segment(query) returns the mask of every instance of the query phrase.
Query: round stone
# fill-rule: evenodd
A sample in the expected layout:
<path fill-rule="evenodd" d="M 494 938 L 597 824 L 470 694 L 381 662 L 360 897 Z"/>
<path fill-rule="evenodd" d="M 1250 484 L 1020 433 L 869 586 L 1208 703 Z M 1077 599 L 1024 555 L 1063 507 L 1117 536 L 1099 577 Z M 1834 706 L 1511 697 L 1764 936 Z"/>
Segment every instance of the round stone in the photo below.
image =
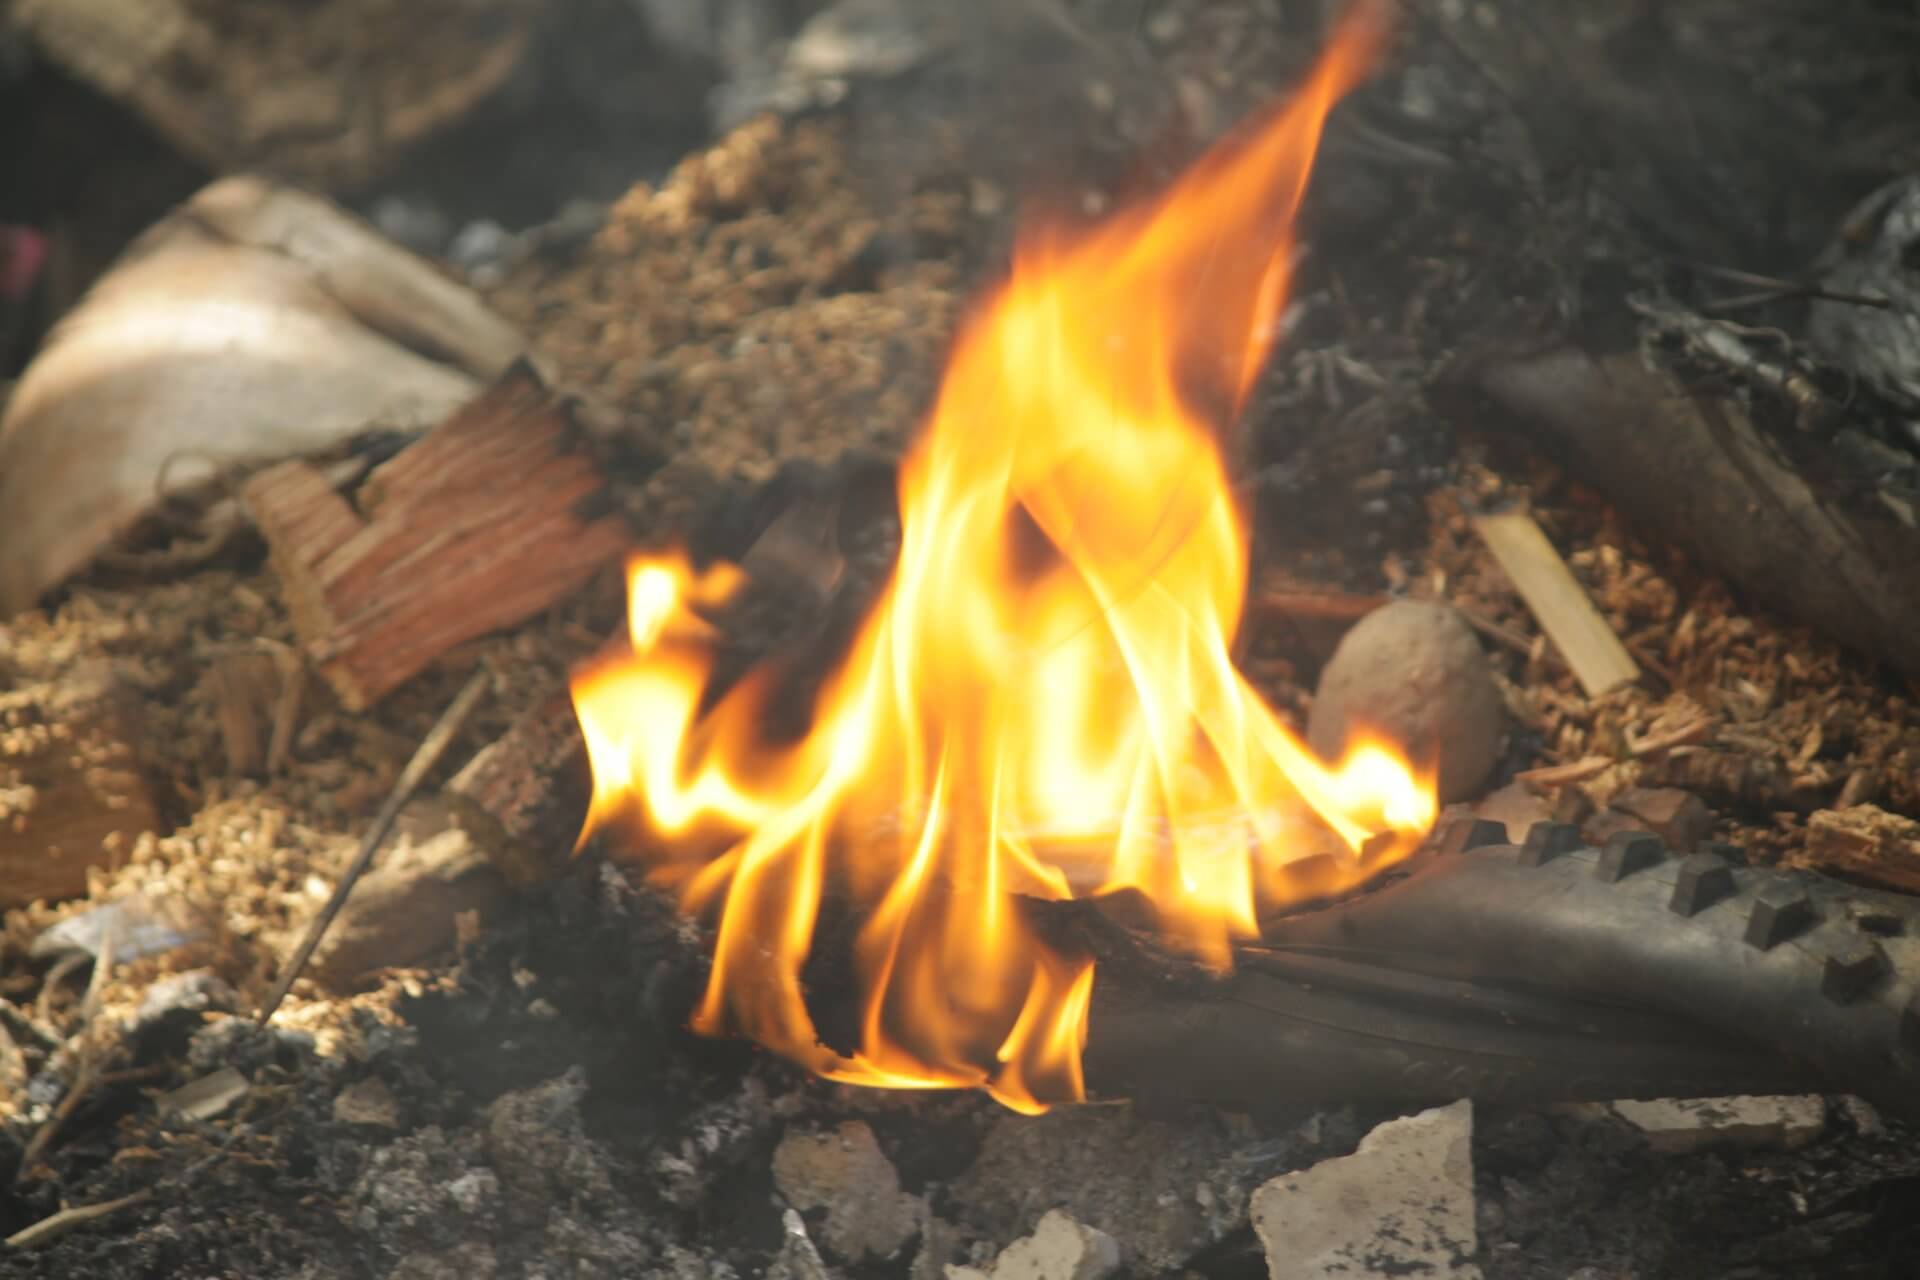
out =
<path fill-rule="evenodd" d="M 1420 768 L 1434 771 L 1442 803 L 1478 795 L 1496 764 L 1507 728 L 1505 705 L 1480 642 L 1459 611 L 1440 603 L 1398 600 L 1367 615 L 1346 634 L 1323 671 L 1309 718 L 1307 738 L 1317 753 L 1336 761 L 1356 737 L 1371 733 L 1395 745 Z"/>

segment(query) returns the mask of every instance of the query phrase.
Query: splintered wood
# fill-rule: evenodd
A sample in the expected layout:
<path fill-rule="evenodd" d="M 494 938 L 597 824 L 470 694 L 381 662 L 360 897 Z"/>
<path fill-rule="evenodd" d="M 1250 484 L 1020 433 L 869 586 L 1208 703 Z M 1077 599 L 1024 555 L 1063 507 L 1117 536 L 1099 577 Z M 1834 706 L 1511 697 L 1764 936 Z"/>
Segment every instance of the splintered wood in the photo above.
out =
<path fill-rule="evenodd" d="M 373 472 L 350 504 L 315 466 L 299 461 L 286 462 L 256 475 L 243 491 L 247 508 L 266 538 L 303 650 L 349 709 L 361 711 L 456 645 L 525 620 L 575 591 L 628 545 L 627 529 L 604 496 L 603 481 L 592 459 L 580 447 L 568 407 L 524 363 L 433 431 Z"/>
<path fill-rule="evenodd" d="M 1532 518 L 1523 512 L 1475 516 L 1473 526 L 1591 699 L 1638 679 L 1639 667 Z"/>
<path fill-rule="evenodd" d="M 1920 821 L 1867 804 L 1858 804 L 1845 808 L 1816 812 L 1808 818 L 1805 851 L 1801 857 L 1788 859 L 1791 864 L 1845 871 L 1862 879 L 1907 893 L 1920 893 Z"/>

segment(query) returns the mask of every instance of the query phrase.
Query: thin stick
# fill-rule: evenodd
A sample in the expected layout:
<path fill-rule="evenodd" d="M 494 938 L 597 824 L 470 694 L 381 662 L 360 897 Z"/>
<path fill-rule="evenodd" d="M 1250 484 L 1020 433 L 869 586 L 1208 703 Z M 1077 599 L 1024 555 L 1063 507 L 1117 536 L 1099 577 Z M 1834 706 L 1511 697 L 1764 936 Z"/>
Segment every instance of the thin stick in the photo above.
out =
<path fill-rule="evenodd" d="M 114 962 L 116 928 L 110 923 L 102 937 L 95 964 L 82 1005 L 77 1060 L 72 1083 L 49 1118 L 34 1134 L 23 1153 L 14 1180 L 22 1182 L 37 1165 L 49 1146 L 97 1083 L 97 1030 L 95 1023 L 101 995 Z"/>
<path fill-rule="evenodd" d="M 265 1026 L 282 1003 L 345 902 L 358 879 L 367 871 L 402 810 L 437 762 L 491 684 L 491 673 L 483 668 L 472 677 L 435 724 L 407 764 L 325 907 L 311 924 L 296 953 L 289 962 L 258 1016 L 258 1025 Z"/>
<path fill-rule="evenodd" d="M 1582 782 L 1599 775 L 1622 760 L 1618 757 L 1595 754 L 1569 763 L 1526 770 L 1515 774 L 1515 780 L 1540 789 Z M 1701 716 L 1673 729 L 1635 741 L 1629 738 L 1626 759 L 1636 760 L 1705 741 L 1711 735 L 1716 723 L 1709 717 Z"/>
<path fill-rule="evenodd" d="M 150 1199 L 153 1193 L 149 1188 L 112 1200 L 84 1206 L 69 1207 L 40 1220 L 5 1238 L 4 1245 L 9 1249 L 27 1249 L 48 1243 L 75 1228 Z"/>

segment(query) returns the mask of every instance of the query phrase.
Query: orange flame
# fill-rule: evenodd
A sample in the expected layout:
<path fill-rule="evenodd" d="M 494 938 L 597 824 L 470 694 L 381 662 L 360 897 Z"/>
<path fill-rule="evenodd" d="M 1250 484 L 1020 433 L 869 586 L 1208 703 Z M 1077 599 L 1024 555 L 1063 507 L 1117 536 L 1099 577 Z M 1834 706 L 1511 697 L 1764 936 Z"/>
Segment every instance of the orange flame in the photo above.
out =
<path fill-rule="evenodd" d="M 703 711 L 715 640 L 699 614 L 740 586 L 740 570 L 697 572 L 681 557 L 644 558 L 631 567 L 631 653 L 582 674 L 574 690 L 596 786 L 587 830 L 626 815 L 644 825 L 655 879 L 676 889 L 689 911 L 721 906 L 713 967 L 695 1029 L 745 1034 L 834 1080 L 894 1088 L 980 1086 L 1019 1111 L 1084 1097 L 1082 1066 L 1093 966 L 1045 946 L 1017 908 L 1020 895 L 1052 900 L 1133 887 L 1152 901 L 1169 936 L 1220 966 L 1263 908 L 1346 886 L 1416 844 L 1436 812 L 1432 791 L 1388 747 L 1367 745 L 1331 767 L 1311 755 L 1234 670 L 1228 652 L 1244 601 L 1247 538 L 1211 423 L 1231 416 L 1260 366 L 1288 287 L 1293 223 L 1328 110 L 1365 71 L 1385 35 L 1376 8 L 1354 10 L 1295 98 L 1216 147 L 1162 197 L 1077 237 L 1029 237 L 1011 277 L 962 328 L 928 430 L 901 470 L 902 547 L 893 577 L 796 743 L 769 744 L 758 732 L 768 681 L 751 675 Z M 863 911 L 852 950 L 865 1007 L 857 1050 L 845 1055 L 822 1045 L 804 999 L 802 975 L 827 889 Z"/>

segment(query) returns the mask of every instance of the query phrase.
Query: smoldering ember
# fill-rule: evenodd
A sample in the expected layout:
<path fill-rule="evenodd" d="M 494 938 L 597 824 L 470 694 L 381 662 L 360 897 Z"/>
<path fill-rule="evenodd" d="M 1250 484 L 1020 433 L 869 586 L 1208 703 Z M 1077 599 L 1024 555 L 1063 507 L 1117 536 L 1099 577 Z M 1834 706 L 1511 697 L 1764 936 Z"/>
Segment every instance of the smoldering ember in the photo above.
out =
<path fill-rule="evenodd" d="M 0 1277 L 776 1277 L 785 1280 L 1881 1277 L 1920 1272 L 1920 288 L 1920 22 L 1896 5 L 1765 0 L 974 0 L 0 0 L 0 577 Z"/>

